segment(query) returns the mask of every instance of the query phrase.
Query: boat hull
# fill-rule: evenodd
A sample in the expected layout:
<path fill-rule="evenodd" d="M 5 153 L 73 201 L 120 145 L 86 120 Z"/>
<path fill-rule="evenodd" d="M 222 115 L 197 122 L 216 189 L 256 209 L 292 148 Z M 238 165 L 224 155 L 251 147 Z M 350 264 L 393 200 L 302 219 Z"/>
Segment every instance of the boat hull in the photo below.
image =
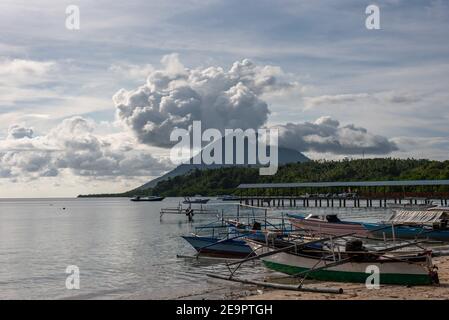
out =
<path fill-rule="evenodd" d="M 185 200 L 184 199 L 183 204 L 207 204 L 209 200 L 210 199 L 203 199 L 201 200 Z"/>
<path fill-rule="evenodd" d="M 351 262 L 319 270 L 313 271 L 307 274 L 307 278 L 324 281 L 365 283 L 368 277 L 371 273 L 366 273 L 368 267 L 374 265 L 378 267 L 380 272 L 380 284 L 386 284 L 409 285 L 428 285 L 432 284 L 432 279 L 426 266 L 421 264 L 395 261 L 387 261 L 383 262 Z M 292 275 L 316 268 L 324 267 L 326 264 L 331 262 L 305 256 L 282 252 L 261 258 L 264 264 L 269 268 L 273 270 Z M 272 251 L 273 249 L 265 247 L 253 242 L 248 243 L 259 254 Z"/>
<path fill-rule="evenodd" d="M 152 198 L 139 198 L 141 199 L 132 198 L 129 200 L 136 202 L 147 202 L 160 201 L 164 200 L 164 197 L 156 197 Z"/>
<path fill-rule="evenodd" d="M 408 226 L 394 226 L 394 237 L 398 239 L 425 239 L 449 242 L 449 230 L 430 230 L 426 228 L 417 226 L 418 227 Z M 372 235 L 381 238 L 385 237 L 391 239 L 389 238 L 393 238 L 393 230 L 391 225 L 386 224 L 382 224 L 364 223 L 364 227 L 371 231 Z"/>
<path fill-rule="evenodd" d="M 362 223 L 352 222 L 340 222 L 334 223 L 321 220 L 317 219 L 306 219 L 302 217 L 298 216 L 290 216 L 290 221 L 293 226 L 297 229 L 307 230 L 311 232 L 316 234 L 335 235 L 342 235 L 352 233 L 362 236 L 368 236 L 369 232 Z"/>
<path fill-rule="evenodd" d="M 220 239 L 211 237 L 187 236 L 182 237 L 198 252 L 204 255 L 219 257 L 240 258 L 244 258 L 253 255 L 252 249 L 247 245 L 245 241 L 236 239 L 227 240 L 219 243 Z M 214 245 L 214 243 L 218 243 Z"/>

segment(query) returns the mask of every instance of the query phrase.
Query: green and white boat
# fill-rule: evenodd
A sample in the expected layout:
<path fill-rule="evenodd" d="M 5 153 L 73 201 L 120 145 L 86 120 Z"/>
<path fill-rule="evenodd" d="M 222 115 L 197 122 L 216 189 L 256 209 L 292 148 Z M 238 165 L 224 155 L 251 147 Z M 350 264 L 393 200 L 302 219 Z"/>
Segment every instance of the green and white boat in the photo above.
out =
<path fill-rule="evenodd" d="M 277 248 L 273 247 L 269 247 L 262 243 L 250 240 L 246 240 L 248 244 L 256 253 L 267 267 L 273 270 L 291 275 L 295 275 L 317 280 L 343 282 L 365 283 L 368 277 L 372 274 L 373 266 L 378 267 L 380 284 L 415 285 L 429 285 L 434 283 L 438 283 L 438 275 L 432 263 L 431 253 L 426 251 L 422 251 L 418 253 L 387 253 L 383 254 L 379 253 L 374 254 L 369 252 L 344 252 L 338 253 L 330 251 L 310 250 L 303 250 L 273 253 Z"/>

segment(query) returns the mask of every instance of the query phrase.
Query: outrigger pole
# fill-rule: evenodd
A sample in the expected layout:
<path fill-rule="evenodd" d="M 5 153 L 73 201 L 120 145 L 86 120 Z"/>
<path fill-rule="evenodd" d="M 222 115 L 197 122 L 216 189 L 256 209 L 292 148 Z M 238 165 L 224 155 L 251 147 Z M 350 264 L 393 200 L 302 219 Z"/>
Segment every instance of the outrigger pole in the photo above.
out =
<path fill-rule="evenodd" d="M 294 285 L 279 284 L 259 281 L 250 280 L 234 278 L 230 278 L 220 275 L 207 273 L 206 275 L 210 277 L 224 280 L 238 282 L 246 284 L 250 284 L 265 287 L 286 290 L 313 292 L 325 293 L 338 294 L 343 294 L 343 289 L 341 288 L 335 289 L 331 288 L 327 288 L 307 287 L 303 286 L 299 287 Z"/>

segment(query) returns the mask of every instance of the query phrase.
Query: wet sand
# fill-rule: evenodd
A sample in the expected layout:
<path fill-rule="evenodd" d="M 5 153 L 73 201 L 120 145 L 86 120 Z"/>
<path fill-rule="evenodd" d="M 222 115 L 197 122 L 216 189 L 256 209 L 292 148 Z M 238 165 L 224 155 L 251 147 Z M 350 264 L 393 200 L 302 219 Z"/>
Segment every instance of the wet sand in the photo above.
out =
<path fill-rule="evenodd" d="M 364 284 L 333 282 L 307 281 L 306 285 L 324 288 L 341 288 L 344 290 L 343 294 L 332 294 L 305 292 L 282 290 L 274 290 L 262 288 L 255 290 L 253 295 L 239 297 L 237 292 L 235 298 L 243 299 L 258 300 L 266 299 L 271 300 L 347 300 L 345 299 L 358 300 L 387 299 L 410 300 L 445 299 L 449 299 L 449 257 L 433 258 L 434 263 L 439 268 L 438 272 L 440 281 L 440 285 L 410 287 L 393 285 L 381 285 L 379 289 L 367 289 Z M 274 278 L 281 275 L 277 275 L 264 280 L 273 282 L 279 280 Z"/>

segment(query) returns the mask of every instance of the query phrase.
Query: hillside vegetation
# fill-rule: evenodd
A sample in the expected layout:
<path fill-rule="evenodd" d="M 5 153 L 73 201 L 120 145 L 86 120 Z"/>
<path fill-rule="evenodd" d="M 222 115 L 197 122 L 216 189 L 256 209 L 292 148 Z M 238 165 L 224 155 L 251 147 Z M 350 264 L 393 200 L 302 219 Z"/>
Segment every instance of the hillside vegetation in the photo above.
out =
<path fill-rule="evenodd" d="M 449 179 L 449 161 L 441 161 L 406 159 L 387 159 L 365 159 L 334 161 L 311 161 L 303 163 L 294 163 L 281 166 L 275 176 L 260 176 L 258 168 L 247 167 L 235 167 L 206 170 L 195 170 L 181 176 L 177 176 L 158 183 L 153 189 L 143 190 L 133 190 L 120 194 L 88 195 L 91 196 L 132 196 L 137 194 L 144 195 L 179 196 L 191 196 L 197 194 L 208 196 L 213 196 L 221 194 L 233 194 L 237 186 L 242 183 L 294 182 L 344 181 L 406 180 L 422 180 Z M 439 191 L 447 191 L 445 187 L 440 187 Z M 419 191 L 419 186 L 414 189 L 408 191 Z"/>

